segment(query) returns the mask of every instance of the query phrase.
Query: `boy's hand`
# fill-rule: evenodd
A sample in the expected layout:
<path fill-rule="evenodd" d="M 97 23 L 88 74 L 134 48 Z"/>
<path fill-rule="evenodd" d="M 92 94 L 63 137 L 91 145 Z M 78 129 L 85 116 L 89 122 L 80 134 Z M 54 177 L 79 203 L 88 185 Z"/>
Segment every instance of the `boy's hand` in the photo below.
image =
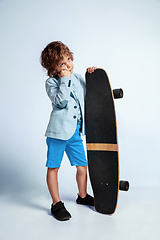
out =
<path fill-rule="evenodd" d="M 60 77 L 71 77 L 71 71 L 64 69 L 65 70 L 61 70 L 61 72 L 57 75 Z"/>
<path fill-rule="evenodd" d="M 98 68 L 96 67 L 92 66 L 94 67 L 90 67 L 85 70 L 88 71 L 90 73 L 92 73 Z"/>

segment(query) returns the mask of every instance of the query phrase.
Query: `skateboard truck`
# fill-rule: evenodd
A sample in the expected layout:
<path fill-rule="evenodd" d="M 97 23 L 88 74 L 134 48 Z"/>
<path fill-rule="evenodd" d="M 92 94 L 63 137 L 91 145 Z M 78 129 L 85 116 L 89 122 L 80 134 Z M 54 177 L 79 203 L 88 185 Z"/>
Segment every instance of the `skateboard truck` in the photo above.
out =
<path fill-rule="evenodd" d="M 120 181 L 119 184 L 119 190 L 126 191 L 130 190 L 129 189 L 129 182 L 127 181 Z"/>
<path fill-rule="evenodd" d="M 120 89 L 114 89 L 113 91 L 114 99 L 123 98 L 123 91 L 120 87 Z"/>

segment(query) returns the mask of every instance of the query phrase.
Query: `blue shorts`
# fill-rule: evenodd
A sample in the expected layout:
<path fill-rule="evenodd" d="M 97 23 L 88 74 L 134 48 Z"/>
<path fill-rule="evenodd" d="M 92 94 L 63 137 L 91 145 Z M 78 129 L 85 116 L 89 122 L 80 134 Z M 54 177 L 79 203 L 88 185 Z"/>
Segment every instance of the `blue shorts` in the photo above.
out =
<path fill-rule="evenodd" d="M 75 166 L 73 165 L 80 166 L 87 166 L 88 164 L 85 154 L 83 143 L 80 135 L 79 132 L 80 125 L 78 123 L 77 126 L 76 130 L 74 134 L 70 139 L 66 140 L 61 140 L 47 137 L 46 141 L 48 148 L 47 154 L 47 158 L 46 167 L 52 168 L 56 168 L 60 167 L 63 157 L 65 151 L 69 159 L 71 166 Z"/>

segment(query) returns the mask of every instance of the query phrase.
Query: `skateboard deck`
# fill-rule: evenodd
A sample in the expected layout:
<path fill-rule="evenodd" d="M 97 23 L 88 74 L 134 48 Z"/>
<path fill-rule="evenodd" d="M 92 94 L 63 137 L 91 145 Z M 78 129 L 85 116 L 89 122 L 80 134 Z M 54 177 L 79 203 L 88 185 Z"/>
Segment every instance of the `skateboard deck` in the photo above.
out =
<path fill-rule="evenodd" d="M 108 214 L 113 214 L 116 209 L 118 199 L 119 187 L 119 162 L 118 147 L 117 128 L 116 117 L 113 92 L 110 83 L 107 73 L 102 69 L 96 69 L 94 73 L 90 74 L 86 71 L 86 88 L 85 111 L 85 117 L 86 137 L 87 151 L 88 163 L 89 175 L 94 196 L 95 200 L 95 208 L 99 213 Z"/>

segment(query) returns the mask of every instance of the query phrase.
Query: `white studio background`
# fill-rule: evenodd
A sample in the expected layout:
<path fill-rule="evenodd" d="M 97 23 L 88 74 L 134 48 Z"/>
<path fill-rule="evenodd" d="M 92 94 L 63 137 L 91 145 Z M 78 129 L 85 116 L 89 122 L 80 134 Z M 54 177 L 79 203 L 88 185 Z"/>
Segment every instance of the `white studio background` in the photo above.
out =
<path fill-rule="evenodd" d="M 0 170 L 1 194 L 29 191 L 36 189 L 46 189 L 45 182 L 45 175 L 46 149 L 44 133 L 48 122 L 51 109 L 51 103 L 45 92 L 44 83 L 47 77 L 39 62 L 41 52 L 49 42 L 59 40 L 65 43 L 74 53 L 75 72 L 80 73 L 84 78 L 86 67 L 95 66 L 105 69 L 108 73 L 113 88 L 123 87 L 124 93 L 124 98 L 116 101 L 120 156 L 120 178 L 129 180 L 132 187 L 160 187 L 160 176 L 159 169 L 160 165 L 159 142 L 160 129 L 159 125 L 160 111 L 160 99 L 159 95 L 160 83 L 160 0 L 102 0 L 96 1 L 84 0 L 78 1 L 32 0 L 0 0 L 0 115 Z M 74 177 L 75 173 L 65 157 L 60 174 L 61 189 L 66 188 L 70 183 L 69 192 L 75 192 L 76 185 Z"/>

